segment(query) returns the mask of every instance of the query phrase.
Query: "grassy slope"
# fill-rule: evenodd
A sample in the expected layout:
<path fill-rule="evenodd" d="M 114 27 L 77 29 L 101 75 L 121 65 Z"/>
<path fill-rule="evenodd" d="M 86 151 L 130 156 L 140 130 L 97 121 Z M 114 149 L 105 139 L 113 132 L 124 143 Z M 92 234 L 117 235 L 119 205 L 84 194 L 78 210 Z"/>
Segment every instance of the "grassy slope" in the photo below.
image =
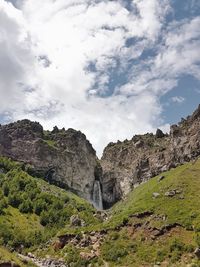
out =
<path fill-rule="evenodd" d="M 198 235 L 200 230 L 200 207 L 199 203 L 200 183 L 200 159 L 195 163 L 189 163 L 176 168 L 162 174 L 166 177 L 160 182 L 157 181 L 160 175 L 141 185 L 128 195 L 126 199 L 118 203 L 109 211 L 110 215 L 110 219 L 102 224 L 92 225 L 90 227 L 74 229 L 75 232 L 108 229 L 108 233 L 100 249 L 101 253 L 100 259 L 107 262 L 111 266 L 154 266 L 158 261 L 163 266 L 186 266 L 190 264 L 189 266 L 200 266 L 200 262 L 193 258 L 193 254 L 195 247 L 200 244 Z M 156 238 L 152 238 L 152 228 L 160 229 L 166 225 L 175 223 L 181 224 L 162 235 Z M 132 215 L 150 210 L 154 215 L 139 219 Z M 173 197 L 169 197 L 165 196 L 166 191 L 177 189 L 181 192 Z M 62 234 L 74 232 L 72 228 L 66 228 L 62 230 Z M 61 256 L 68 250 L 68 244 L 63 251 L 54 253 Z M 158 193 L 161 195 L 157 198 L 153 198 L 153 193 Z M 117 227 L 124 224 L 123 222 L 128 222 L 126 226 Z M 134 227 L 139 223 L 141 227 Z M 93 265 L 97 267 L 103 265 Z M 74 266 L 82 266 L 78 264 Z"/>
<path fill-rule="evenodd" d="M 141 185 L 128 195 L 126 199 L 118 203 L 108 212 L 110 216 L 109 220 L 102 223 L 94 220 L 91 209 L 85 201 L 70 193 L 48 184 L 41 180 L 37 180 L 38 185 L 45 191 L 54 195 L 67 194 L 71 202 L 75 206 L 84 206 L 88 211 L 80 211 L 79 215 L 83 217 L 90 224 L 86 227 L 75 228 L 69 227 L 69 222 L 66 222 L 66 226 L 59 230 L 59 233 L 66 234 L 73 232 L 81 233 L 96 230 L 107 229 L 108 232 L 100 248 L 100 256 L 92 266 L 103 266 L 101 262 L 107 262 L 109 267 L 116 266 L 131 266 L 135 267 L 144 266 L 154 266 L 155 263 L 160 262 L 162 267 L 169 266 L 178 266 L 183 267 L 189 264 L 194 267 L 200 265 L 196 258 L 192 257 L 194 249 L 200 244 L 200 238 L 198 237 L 200 229 L 200 207 L 199 203 L 200 181 L 200 160 L 194 164 L 188 163 L 163 174 L 166 178 L 158 183 L 158 176 Z M 39 230 L 43 229 L 39 221 L 39 217 L 34 214 L 22 214 L 18 210 L 9 206 L 4 215 L 0 215 L 0 222 L 4 220 L 10 223 L 15 227 L 24 231 L 28 228 Z M 79 256 L 80 250 L 68 244 L 64 249 L 55 252 L 51 247 L 47 249 L 38 249 L 38 254 L 45 256 L 45 254 L 65 258 L 69 261 L 70 258 L 77 263 L 72 266 L 83 266 Z M 176 223 L 181 225 L 156 238 L 152 238 L 152 234 L 151 230 L 154 228 L 161 228 L 166 225 Z M 145 211 L 150 211 L 154 214 L 140 219 L 132 215 Z M 165 196 L 166 191 L 178 189 L 181 193 L 171 198 Z M 0 254 L 9 259 L 16 256 L 10 254 L 7 250 L 0 248 Z M 155 192 L 161 195 L 157 198 L 152 198 Z M 89 247 L 83 251 L 91 251 Z M 141 226 L 135 227 L 136 223 Z M 124 221 L 128 223 L 123 226 Z M 161 219 L 165 216 L 165 220 Z"/>
<path fill-rule="evenodd" d="M 115 257 L 115 253 L 122 243 L 126 249 L 127 255 L 120 257 L 115 261 L 110 261 L 112 266 L 138 266 L 151 266 L 158 261 L 162 262 L 162 266 L 187 266 L 188 263 L 194 262 L 192 266 L 200 266 L 200 262 L 195 259 L 191 259 L 192 252 L 199 242 L 198 233 L 200 230 L 200 208 L 199 204 L 200 182 L 200 159 L 195 164 L 189 163 L 164 173 L 165 179 L 158 183 L 158 176 L 152 179 L 146 183 L 140 186 L 130 193 L 126 200 L 118 203 L 113 207 L 112 212 L 111 225 L 115 226 L 127 218 L 131 226 L 122 228 L 118 233 L 117 239 L 113 242 L 113 235 L 116 231 L 111 232 L 107 237 L 106 241 L 101 248 L 105 258 L 110 260 Z M 140 223 L 144 225 L 148 222 L 148 227 L 153 228 L 160 228 L 169 224 L 177 223 L 184 227 L 176 227 L 168 233 L 154 240 L 151 239 L 151 233 L 147 231 L 147 228 L 143 226 L 134 231 L 132 226 L 136 223 Z M 145 211 L 152 211 L 153 215 L 143 219 L 129 218 L 134 214 L 139 213 Z M 177 189 L 182 193 L 170 198 L 164 195 L 166 191 Z M 136 246 L 135 251 L 125 247 L 130 241 L 131 247 Z M 152 197 L 154 192 L 161 194 L 157 199 Z M 163 215 L 165 215 L 166 220 L 162 220 Z M 115 244 L 114 249 L 112 244 Z"/>
<path fill-rule="evenodd" d="M 40 223 L 40 216 L 39 216 L 33 212 L 27 213 L 20 212 L 18 208 L 8 205 L 0 214 L 0 261 L 13 261 L 19 263 L 19 260 L 14 253 L 10 253 L 5 247 L 13 249 L 13 244 L 15 245 L 15 249 L 21 252 L 21 245 L 28 244 L 22 251 L 33 251 L 38 245 L 43 246 L 43 243 L 54 237 L 63 226 L 54 224 L 52 226 L 51 224 L 44 226 Z M 0 175 L 0 202 L 3 196 L 8 202 L 8 197 L 2 195 L 3 190 L 2 190 L 5 178 L 6 178 L 10 187 L 12 184 L 12 180 L 18 178 L 22 177 L 22 179 L 28 178 L 31 181 L 35 182 L 39 191 L 47 194 L 50 198 L 67 199 L 67 202 L 64 207 L 70 215 L 77 214 L 87 222 L 87 220 L 95 224 L 96 220 L 93 215 L 95 210 L 88 202 L 72 193 L 49 184 L 43 180 L 32 177 L 25 172 L 21 170 L 20 164 L 18 164 L 5 158 L 0 158 L 0 167 L 5 169 L 6 173 Z M 69 216 L 64 223 L 65 224 L 69 224 Z M 19 191 L 19 195 L 24 193 Z M 13 243 L 13 237 L 16 241 Z M 17 186 L 15 191 L 18 191 Z M 55 212 L 57 211 L 55 207 Z"/>
<path fill-rule="evenodd" d="M 151 180 L 135 189 L 127 198 L 126 200 L 115 205 L 112 212 L 114 221 L 121 220 L 122 217 L 125 217 L 135 213 L 150 210 L 157 214 L 167 215 L 167 219 L 166 223 L 179 223 L 186 227 L 190 227 L 194 226 L 196 230 L 200 230 L 200 208 L 199 204 L 200 182 L 200 160 L 195 163 L 196 164 L 189 163 L 176 168 L 164 173 L 165 179 L 158 183 L 158 176 L 152 179 Z M 175 189 L 179 189 L 182 193 L 175 196 L 171 198 L 164 196 L 165 192 Z M 159 193 L 161 197 L 155 198 L 152 197 L 154 192 Z M 184 199 L 180 199 L 181 196 Z"/>

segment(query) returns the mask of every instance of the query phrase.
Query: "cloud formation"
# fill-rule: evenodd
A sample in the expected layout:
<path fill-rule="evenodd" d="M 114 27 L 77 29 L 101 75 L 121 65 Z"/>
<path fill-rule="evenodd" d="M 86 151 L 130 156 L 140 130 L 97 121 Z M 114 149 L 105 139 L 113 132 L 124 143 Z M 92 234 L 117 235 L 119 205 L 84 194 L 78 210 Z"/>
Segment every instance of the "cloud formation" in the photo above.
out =
<path fill-rule="evenodd" d="M 200 16 L 181 20 L 168 19 L 173 10 L 169 0 L 133 0 L 128 2 L 124 0 L 113 1 L 85 0 L 43 0 L 9 1 L 0 0 L 0 89 L 1 93 L 0 106 L 0 113 L 8 115 L 10 120 L 20 119 L 24 117 L 39 121 L 47 128 L 51 128 L 55 125 L 75 128 L 84 132 L 100 155 L 104 146 L 109 142 L 132 137 L 133 134 L 154 131 L 157 126 L 167 128 L 161 117 L 162 107 L 159 102 L 159 98 L 178 84 L 179 78 L 183 75 L 188 74 L 200 80 L 199 70 L 200 52 Z"/>

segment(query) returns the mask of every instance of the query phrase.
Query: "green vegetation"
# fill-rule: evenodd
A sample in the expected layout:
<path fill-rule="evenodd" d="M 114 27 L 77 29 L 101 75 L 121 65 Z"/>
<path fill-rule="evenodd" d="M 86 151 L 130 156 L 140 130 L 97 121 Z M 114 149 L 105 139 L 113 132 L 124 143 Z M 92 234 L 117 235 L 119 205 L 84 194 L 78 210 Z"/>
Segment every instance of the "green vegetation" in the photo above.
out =
<path fill-rule="evenodd" d="M 23 165 L 2 158 L 0 165 L 4 172 L 0 176 L 0 245 L 10 248 L 19 249 L 22 243 L 25 250 L 33 250 L 35 254 L 44 257 L 48 255 L 57 258 L 62 258 L 67 264 L 71 263 L 73 267 L 89 266 L 103 266 L 106 262 L 109 267 L 120 266 L 134 267 L 153 266 L 159 263 L 174 267 L 195 266 L 200 266 L 200 262 L 194 255 L 195 248 L 200 246 L 200 208 L 199 203 L 200 181 L 200 160 L 195 163 L 189 163 L 176 168 L 162 174 L 165 178 L 159 182 L 158 176 L 141 185 L 128 195 L 126 199 L 116 204 L 108 213 L 108 220 L 103 221 L 95 215 L 95 211 L 89 203 L 73 194 L 50 184 L 41 179 L 33 178 L 25 172 Z M 54 250 L 52 245 L 42 248 L 42 244 L 58 235 L 78 234 L 80 241 L 85 234 L 90 236 L 91 231 L 99 232 L 104 230 L 103 238 L 99 246 L 99 256 L 91 259 L 84 259 L 80 253 L 90 253 L 93 248 L 91 244 L 81 248 L 70 243 L 62 249 Z M 80 227 L 70 226 L 69 219 L 73 214 L 78 214 L 79 218 L 85 221 L 87 225 Z M 164 195 L 168 192 L 175 190 L 176 194 L 171 197 Z M 145 212 L 149 212 L 142 216 L 137 215 Z M 153 193 L 159 193 L 156 198 Z"/>
<path fill-rule="evenodd" d="M 21 250 L 32 249 L 54 237 L 61 228 L 70 223 L 70 217 L 74 214 L 78 214 L 80 218 L 87 218 L 90 223 L 96 220 L 93 217 L 94 209 L 90 204 L 71 193 L 51 185 L 40 179 L 34 178 L 24 171 L 23 164 L 19 164 L 5 158 L 0 158 L 0 166 L 1 170 L 0 179 L 0 245 L 17 250 Z"/>
<path fill-rule="evenodd" d="M 43 141 L 44 142 L 49 146 L 55 148 L 56 148 L 56 141 L 48 139 L 45 140 L 44 138 Z"/>
<path fill-rule="evenodd" d="M 106 230 L 108 232 L 105 236 L 100 248 L 100 256 L 99 260 L 109 263 L 109 267 L 120 266 L 152 266 L 158 262 L 165 262 L 166 266 L 187 266 L 187 264 L 194 264 L 190 266 L 200 266 L 200 262 L 193 256 L 195 248 L 200 245 L 200 208 L 199 203 L 200 181 L 200 160 L 195 163 L 189 163 L 176 168 L 162 174 L 141 185 L 128 195 L 126 199 L 116 204 L 112 209 L 108 211 L 109 219 L 105 222 L 81 228 L 71 229 L 67 227 L 62 229 L 61 233 L 79 233 L 83 231 L 89 234 L 93 230 L 97 231 Z M 154 236 L 154 230 L 158 231 L 168 225 L 172 225 L 172 227 L 164 233 L 159 236 Z M 166 196 L 165 193 L 171 190 L 176 190 L 177 193 L 172 197 Z M 139 218 L 136 215 L 148 211 L 150 214 Z M 165 178 L 159 182 L 158 179 L 163 174 Z M 153 197 L 153 193 L 159 193 L 158 197 Z M 68 246 L 64 248 L 66 250 Z"/>

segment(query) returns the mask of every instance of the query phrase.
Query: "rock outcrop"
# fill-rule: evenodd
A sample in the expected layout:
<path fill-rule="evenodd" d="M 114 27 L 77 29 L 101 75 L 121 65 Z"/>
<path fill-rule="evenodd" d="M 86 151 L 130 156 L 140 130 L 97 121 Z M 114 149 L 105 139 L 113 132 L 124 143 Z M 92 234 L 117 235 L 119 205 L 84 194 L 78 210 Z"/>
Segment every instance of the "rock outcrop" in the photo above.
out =
<path fill-rule="evenodd" d="M 103 170 L 103 176 L 101 181 L 103 190 L 103 195 L 104 207 L 109 207 L 124 196 L 140 183 L 144 182 L 156 175 L 184 163 L 197 158 L 200 154 L 200 105 L 192 116 L 187 117 L 187 119 L 183 119 L 178 125 L 172 125 L 170 131 L 170 135 L 164 135 L 161 130 L 157 130 L 156 135 L 151 134 L 139 135 L 134 136 L 130 141 L 127 140 L 123 142 L 111 143 L 105 148 L 101 162 Z"/>
<path fill-rule="evenodd" d="M 86 199 L 91 200 L 93 196 L 93 188 L 96 180 L 100 180 L 102 174 L 101 167 L 99 164 L 94 150 L 84 134 L 79 131 L 76 131 L 72 129 L 65 130 L 64 127 L 61 131 L 55 126 L 52 132 L 48 131 L 44 131 L 42 126 L 38 123 L 27 120 L 23 120 L 9 124 L 0 126 L 0 155 L 5 156 L 24 163 L 26 168 L 34 175 L 43 177 L 50 182 L 62 187 L 69 189 Z"/>

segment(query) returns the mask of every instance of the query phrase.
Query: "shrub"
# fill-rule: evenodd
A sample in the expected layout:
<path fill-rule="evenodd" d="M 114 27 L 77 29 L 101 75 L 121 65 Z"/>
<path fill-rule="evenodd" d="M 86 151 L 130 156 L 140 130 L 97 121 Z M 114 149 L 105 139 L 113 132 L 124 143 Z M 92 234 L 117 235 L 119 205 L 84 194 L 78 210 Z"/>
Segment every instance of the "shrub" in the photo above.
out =
<path fill-rule="evenodd" d="M 34 212 L 38 215 L 40 215 L 42 211 L 46 211 L 47 209 L 47 204 L 44 199 L 37 199 L 34 203 Z"/>
<path fill-rule="evenodd" d="M 19 206 L 19 211 L 23 213 L 31 213 L 33 210 L 33 206 L 30 200 L 24 200 Z"/>
<path fill-rule="evenodd" d="M 4 195 L 7 197 L 9 193 L 9 187 L 8 182 L 4 182 L 2 188 Z"/>
<path fill-rule="evenodd" d="M 8 199 L 8 203 L 12 206 L 16 208 L 18 208 L 21 203 L 22 203 L 22 199 L 19 193 L 12 193 L 14 194 L 9 194 Z"/>

